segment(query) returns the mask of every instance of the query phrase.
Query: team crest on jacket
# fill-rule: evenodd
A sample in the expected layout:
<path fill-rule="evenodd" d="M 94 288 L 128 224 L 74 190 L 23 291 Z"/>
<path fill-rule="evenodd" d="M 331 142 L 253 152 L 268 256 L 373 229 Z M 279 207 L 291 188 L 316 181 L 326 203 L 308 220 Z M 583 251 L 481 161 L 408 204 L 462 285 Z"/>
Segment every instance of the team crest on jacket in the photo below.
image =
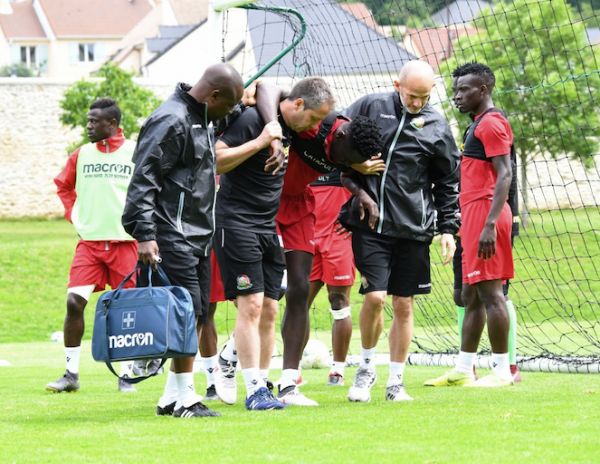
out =
<path fill-rule="evenodd" d="M 240 290 L 246 290 L 252 288 L 253 285 L 250 279 L 247 275 L 243 274 L 237 277 L 237 289 Z"/>
<path fill-rule="evenodd" d="M 422 117 L 415 117 L 417 118 L 413 118 L 410 123 L 415 129 L 419 130 L 423 129 L 423 128 L 425 124 L 425 119 Z"/>

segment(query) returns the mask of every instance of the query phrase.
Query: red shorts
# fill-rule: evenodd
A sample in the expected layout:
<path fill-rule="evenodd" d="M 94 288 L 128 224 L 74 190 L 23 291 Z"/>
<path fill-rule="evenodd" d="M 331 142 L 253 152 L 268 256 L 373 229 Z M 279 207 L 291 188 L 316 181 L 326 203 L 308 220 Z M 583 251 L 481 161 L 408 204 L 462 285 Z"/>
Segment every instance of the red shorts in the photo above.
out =
<path fill-rule="evenodd" d="M 355 279 L 355 268 L 353 256 L 351 236 L 347 234 L 339 235 L 332 231 L 330 234 L 315 239 L 315 251 L 312 270 L 308 281 L 321 281 L 326 284 L 332 286 L 353 286 Z"/>
<path fill-rule="evenodd" d="M 220 269 L 218 263 L 214 250 L 211 250 L 211 273 L 210 292 L 210 296 L 209 303 L 216 303 L 226 301 L 223 283 L 221 277 Z"/>
<path fill-rule="evenodd" d="M 460 233 L 463 250 L 462 261 L 463 283 L 471 285 L 484 281 L 513 279 L 514 275 L 514 267 L 511 243 L 512 217 L 510 208 L 506 202 L 498 220 L 496 226 L 497 237 L 495 254 L 492 258 L 485 260 L 477 257 L 480 237 L 491 206 L 491 200 L 476 200 L 461 207 L 461 218 L 462 222 Z"/>
<path fill-rule="evenodd" d="M 133 241 L 116 242 L 104 241 L 88 241 L 80 240 L 77 245 L 70 270 L 68 288 L 91 285 L 95 285 L 94 291 L 103 291 L 108 283 L 112 289 L 117 287 L 128 273 L 134 270 L 138 260 L 137 247 L 137 242 Z M 135 287 L 135 275 L 128 282 L 124 287 Z"/>
<path fill-rule="evenodd" d="M 315 247 L 314 237 L 315 233 L 314 196 L 308 188 L 303 195 L 295 196 L 290 196 L 282 195 L 281 199 L 280 208 L 276 220 L 277 220 L 278 232 L 282 238 L 284 251 L 304 251 L 314 255 Z"/>

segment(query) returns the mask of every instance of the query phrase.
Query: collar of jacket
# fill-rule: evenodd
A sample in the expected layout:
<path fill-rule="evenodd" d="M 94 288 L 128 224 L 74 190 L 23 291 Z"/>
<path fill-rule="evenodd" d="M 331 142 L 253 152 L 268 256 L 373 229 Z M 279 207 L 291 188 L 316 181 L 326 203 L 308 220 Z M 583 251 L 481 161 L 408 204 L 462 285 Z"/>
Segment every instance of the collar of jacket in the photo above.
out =
<path fill-rule="evenodd" d="M 201 121 L 204 121 L 207 110 L 207 104 L 203 102 L 201 103 L 191 96 L 188 92 L 192 87 L 188 84 L 184 83 L 179 83 L 176 88 L 176 92 L 179 97 L 185 101 L 189 109 L 195 113 L 200 117 Z"/>
<path fill-rule="evenodd" d="M 115 135 L 105 139 L 96 142 L 96 146 L 100 151 L 105 152 L 111 153 L 115 151 L 123 145 L 125 138 L 123 133 L 122 128 L 118 128 Z"/>

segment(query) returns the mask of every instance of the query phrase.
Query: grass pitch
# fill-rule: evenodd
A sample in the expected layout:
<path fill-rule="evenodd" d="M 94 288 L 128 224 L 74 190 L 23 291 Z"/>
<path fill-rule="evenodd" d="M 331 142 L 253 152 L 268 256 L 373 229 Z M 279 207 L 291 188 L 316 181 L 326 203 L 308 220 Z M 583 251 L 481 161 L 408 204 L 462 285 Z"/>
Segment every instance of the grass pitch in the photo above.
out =
<path fill-rule="evenodd" d="M 238 403 L 233 406 L 211 403 L 223 415 L 219 418 L 181 419 L 154 416 L 155 403 L 162 391 L 165 377 L 161 376 L 139 383 L 137 393 L 123 394 L 117 391 L 116 380 L 103 365 L 91 360 L 89 344 L 84 344 L 82 352 L 81 391 L 69 394 L 52 394 L 44 391 L 44 385 L 63 373 L 62 347 L 51 342 L 0 344 L 0 359 L 11 361 L 11 367 L 0 367 L 0 388 L 3 404 L 0 425 L 0 462 L 5 463 L 269 463 L 585 463 L 599 462 L 598 431 L 600 424 L 600 379 L 593 375 L 525 373 L 523 384 L 500 390 L 482 390 L 462 388 L 426 388 L 421 386 L 424 380 L 442 372 L 441 368 L 407 367 L 406 387 L 416 400 L 410 403 L 392 404 L 383 400 L 387 373 L 384 367 L 378 368 L 379 379 L 373 390 L 372 402 L 367 404 L 349 403 L 346 399 L 347 387 L 326 387 L 326 370 L 303 370 L 303 376 L 309 383 L 302 390 L 321 404 L 318 408 L 289 408 L 283 411 L 249 412 L 243 408 L 243 384 L 239 384 Z M 196 375 L 197 391 L 202 392 L 205 386 L 204 373 Z M 351 381 L 355 369 L 347 369 L 347 381 Z M 276 379 L 280 371 L 272 371 L 271 378 Z"/>

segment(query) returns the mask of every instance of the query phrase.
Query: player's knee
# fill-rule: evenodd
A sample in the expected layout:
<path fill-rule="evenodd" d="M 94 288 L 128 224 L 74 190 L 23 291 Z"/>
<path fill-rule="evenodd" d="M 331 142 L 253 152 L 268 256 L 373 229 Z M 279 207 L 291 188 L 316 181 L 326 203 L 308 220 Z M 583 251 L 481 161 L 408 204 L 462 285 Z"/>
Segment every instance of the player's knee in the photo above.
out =
<path fill-rule="evenodd" d="M 257 320 L 260 318 L 262 311 L 262 304 L 260 300 L 257 295 L 246 295 L 242 296 L 238 296 L 238 317 L 248 320 Z"/>
<path fill-rule="evenodd" d="M 340 308 L 345 307 L 349 305 L 349 302 L 347 297 L 345 293 L 331 292 L 328 295 L 328 299 L 330 304 L 332 308 Z"/>
<path fill-rule="evenodd" d="M 278 301 L 270 299 L 265 299 L 262 310 L 261 317 L 261 321 L 270 322 L 274 322 L 276 318 L 278 311 Z"/>
<path fill-rule="evenodd" d="M 288 280 L 286 294 L 286 300 L 300 300 L 304 301 L 308 299 L 309 288 L 309 284 L 307 279 L 294 279 L 290 280 L 288 276 Z"/>
<path fill-rule="evenodd" d="M 386 300 L 386 292 L 370 292 L 365 295 L 365 308 L 376 311 L 382 311 Z"/>
<path fill-rule="evenodd" d="M 350 306 L 346 306 L 344 307 L 339 309 L 335 309 L 331 308 L 330 311 L 334 320 L 335 321 L 339 320 L 343 320 L 351 317 L 351 308 Z"/>
<path fill-rule="evenodd" d="M 84 310 L 87 303 L 87 300 L 78 295 L 71 293 L 67 294 L 67 311 L 69 315 L 78 316 L 82 314 Z"/>

